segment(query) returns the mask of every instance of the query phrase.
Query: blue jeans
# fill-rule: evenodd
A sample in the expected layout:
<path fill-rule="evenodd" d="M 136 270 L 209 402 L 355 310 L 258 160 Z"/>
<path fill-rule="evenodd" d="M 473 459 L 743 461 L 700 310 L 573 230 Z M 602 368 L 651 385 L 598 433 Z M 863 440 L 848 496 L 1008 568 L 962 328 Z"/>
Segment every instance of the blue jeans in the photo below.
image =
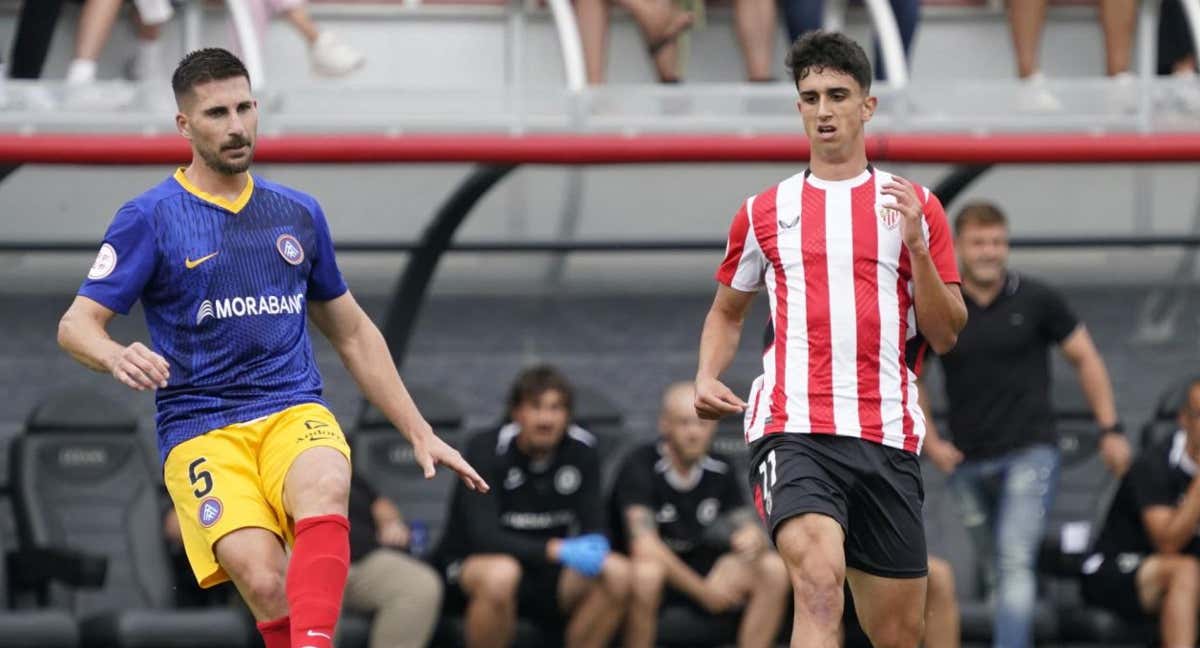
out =
<path fill-rule="evenodd" d="M 1054 446 L 1038 444 L 996 458 L 963 462 L 950 477 L 949 482 L 959 501 L 965 526 L 976 547 L 984 569 L 984 581 L 996 606 L 993 632 L 993 645 L 999 648 L 1023 648 L 1032 645 L 1032 623 L 1036 600 L 1036 561 L 1049 509 L 1057 486 L 1060 453 Z"/>

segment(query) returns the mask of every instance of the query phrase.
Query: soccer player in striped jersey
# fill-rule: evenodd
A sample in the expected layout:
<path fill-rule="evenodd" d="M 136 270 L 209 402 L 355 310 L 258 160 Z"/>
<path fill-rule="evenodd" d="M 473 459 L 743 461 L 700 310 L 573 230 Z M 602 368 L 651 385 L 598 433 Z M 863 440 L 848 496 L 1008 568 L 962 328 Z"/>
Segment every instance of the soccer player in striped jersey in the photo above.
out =
<path fill-rule="evenodd" d="M 924 418 L 918 403 L 916 379 L 926 345 L 940 353 L 952 348 L 967 316 L 944 209 L 929 190 L 869 165 L 863 132 L 878 103 L 870 94 L 871 66 L 861 46 L 842 34 L 814 32 L 795 42 L 788 59 L 799 93 L 798 107 L 812 148 L 809 168 L 746 200 L 732 222 L 725 260 L 717 271 L 718 291 L 701 336 L 695 407 L 707 419 L 743 413 L 747 441 L 752 444 L 751 485 L 757 510 L 769 528 L 791 576 L 796 601 L 792 646 L 835 646 L 843 604 L 843 582 L 848 580 L 862 626 L 875 646 L 917 646 L 922 634 L 928 562 L 921 514 L 923 489 L 917 458 L 924 433 Z M 745 402 L 718 380 L 736 352 L 744 317 L 757 291 L 767 288 L 775 339 L 763 357 L 764 369 Z"/>
<path fill-rule="evenodd" d="M 382 336 L 348 291 L 337 265 L 325 215 L 313 197 L 248 173 L 256 139 L 257 109 L 244 64 L 224 49 L 204 49 L 186 55 L 173 74 L 178 130 L 192 144 L 192 163 L 120 208 L 108 230 L 96 260 L 59 327 L 59 344 L 81 363 L 139 391 L 156 390 L 157 430 L 165 481 L 176 510 L 188 559 L 202 588 L 232 580 L 254 614 L 267 648 L 331 648 L 347 574 L 349 555 L 347 511 L 351 469 L 345 437 L 321 397 L 322 384 L 306 329 L 306 314 L 327 337 L 367 397 L 406 435 L 427 478 L 439 463 L 459 473 L 473 490 L 488 487 L 462 457 L 434 434 L 405 389 Z M 125 314 L 141 299 L 152 344 L 116 342 L 105 330 L 116 313 Z"/>

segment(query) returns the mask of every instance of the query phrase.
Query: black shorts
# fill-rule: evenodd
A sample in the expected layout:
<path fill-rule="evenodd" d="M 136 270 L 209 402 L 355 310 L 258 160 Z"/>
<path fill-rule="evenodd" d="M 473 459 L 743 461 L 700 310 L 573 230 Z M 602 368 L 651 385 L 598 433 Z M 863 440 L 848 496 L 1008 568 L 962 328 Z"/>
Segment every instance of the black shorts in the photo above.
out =
<path fill-rule="evenodd" d="M 1137 573 L 1145 559 L 1145 555 L 1134 553 L 1121 553 L 1109 556 L 1097 552 L 1088 557 L 1083 564 L 1081 586 L 1081 593 L 1085 601 L 1090 605 L 1110 610 L 1128 621 L 1135 622 L 1146 620 L 1150 614 L 1142 608 L 1137 589 Z"/>
<path fill-rule="evenodd" d="M 756 505 L 773 539 L 782 521 L 811 512 L 826 515 L 838 521 L 845 534 L 845 558 L 847 566 L 877 576 L 889 578 L 919 578 L 927 575 L 927 555 L 922 513 L 924 491 L 919 463 L 916 454 L 856 438 L 813 434 L 780 433 L 765 437 L 753 444 L 749 481 Z"/>
<path fill-rule="evenodd" d="M 518 590 L 518 615 L 557 629 L 564 627 L 566 620 L 559 607 L 559 583 L 563 566 L 556 564 L 551 564 L 531 566 L 522 564 L 522 575 Z M 465 612 L 468 602 L 468 598 L 459 581 L 463 559 L 435 565 L 445 584 L 443 602 L 443 614 L 459 615 Z"/>

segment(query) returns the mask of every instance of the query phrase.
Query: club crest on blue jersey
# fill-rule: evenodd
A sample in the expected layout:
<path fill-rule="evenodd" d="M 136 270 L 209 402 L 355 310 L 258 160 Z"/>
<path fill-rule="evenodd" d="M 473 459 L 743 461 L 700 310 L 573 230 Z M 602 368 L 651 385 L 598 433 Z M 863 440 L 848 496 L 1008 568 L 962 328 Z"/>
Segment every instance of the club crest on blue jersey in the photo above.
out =
<path fill-rule="evenodd" d="M 220 500 L 215 497 L 208 497 L 200 503 L 198 515 L 200 524 L 206 528 L 212 527 L 222 516 L 223 512 L 223 506 Z"/>
<path fill-rule="evenodd" d="M 292 265 L 298 265 L 302 263 L 304 259 L 304 252 L 299 240 L 294 236 L 290 234 L 281 234 L 276 241 L 277 249 L 285 261 Z"/>

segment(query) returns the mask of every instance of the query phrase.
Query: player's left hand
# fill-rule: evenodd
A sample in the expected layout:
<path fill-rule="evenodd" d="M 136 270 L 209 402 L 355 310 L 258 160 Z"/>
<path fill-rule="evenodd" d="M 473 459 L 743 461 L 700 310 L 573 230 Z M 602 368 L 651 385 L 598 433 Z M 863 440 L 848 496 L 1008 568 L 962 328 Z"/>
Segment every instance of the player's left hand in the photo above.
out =
<path fill-rule="evenodd" d="M 767 546 L 765 534 L 754 525 L 747 524 L 740 527 L 731 536 L 731 547 L 735 552 L 748 560 L 754 560 Z"/>
<path fill-rule="evenodd" d="M 1109 432 L 1103 434 L 1100 440 L 1100 452 L 1102 459 L 1107 467 L 1115 476 L 1120 477 L 1127 471 L 1132 460 L 1132 452 L 1128 440 L 1123 434 Z"/>
<path fill-rule="evenodd" d="M 881 192 L 894 198 L 896 203 L 886 206 L 901 213 L 900 228 L 902 239 L 910 253 L 923 252 L 927 249 L 923 228 L 924 216 L 915 187 L 909 181 L 895 176 L 892 181 L 883 186 Z"/>
<path fill-rule="evenodd" d="M 411 440 L 414 450 L 415 460 L 421 468 L 426 479 L 432 479 L 436 473 L 435 466 L 443 465 L 457 473 L 468 488 L 475 491 L 487 492 L 490 488 L 485 481 L 457 450 L 447 444 L 434 433 L 431 428 L 426 426 L 422 434 L 413 434 Z"/>

